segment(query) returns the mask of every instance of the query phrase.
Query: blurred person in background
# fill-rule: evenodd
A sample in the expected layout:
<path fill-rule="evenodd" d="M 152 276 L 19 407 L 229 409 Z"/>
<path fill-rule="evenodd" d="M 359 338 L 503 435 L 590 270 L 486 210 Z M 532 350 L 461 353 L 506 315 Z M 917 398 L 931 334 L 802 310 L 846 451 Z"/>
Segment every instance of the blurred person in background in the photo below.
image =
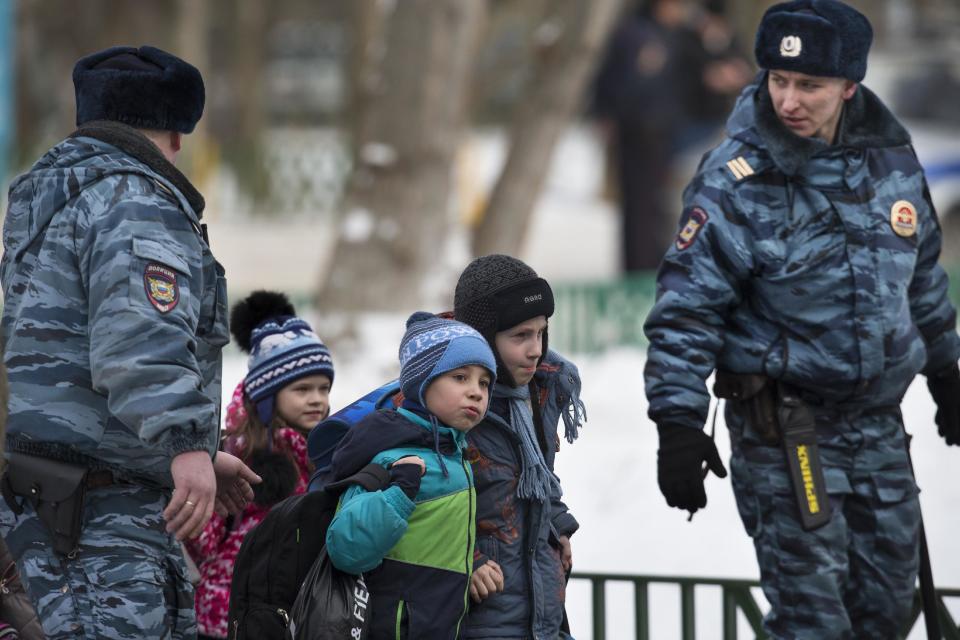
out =
<path fill-rule="evenodd" d="M 727 0 L 707 0 L 691 11 L 686 26 L 677 30 L 679 65 L 677 81 L 681 92 L 680 102 L 683 107 L 682 120 L 675 133 L 674 150 L 679 154 L 689 151 L 703 152 L 721 130 L 737 95 L 753 79 L 754 71 L 735 36 L 733 28 L 726 17 Z"/>
<path fill-rule="evenodd" d="M 674 223 L 671 184 L 678 154 L 704 146 L 720 128 L 736 94 L 749 82 L 753 71 L 736 45 L 732 28 L 724 16 L 725 2 L 712 0 L 702 5 L 692 0 L 649 0 L 628 13 L 614 32 L 593 86 L 592 113 L 598 122 L 607 150 L 607 163 L 614 172 L 621 214 L 622 266 L 624 273 L 656 269 L 670 242 Z"/>
<path fill-rule="evenodd" d="M 214 511 L 238 510 L 254 496 L 250 483 L 260 480 L 236 457 L 217 451 L 219 428 L 221 349 L 228 341 L 225 278 L 211 251 L 200 219 L 205 200 L 174 164 L 186 135 L 193 130 L 204 108 L 204 84 L 198 69 L 169 53 L 148 47 L 112 47 L 79 59 L 74 68 L 78 129 L 48 152 L 11 186 L 0 269 L 5 301 L 2 317 L 10 391 L 6 444 L 10 461 L 0 504 L 0 527 L 48 636 L 58 638 L 192 638 L 196 636 L 193 590 L 178 541 L 199 534 Z"/>
<path fill-rule="evenodd" d="M 622 268 L 625 273 L 655 269 L 668 246 L 672 218 L 666 198 L 674 154 L 674 138 L 682 105 L 680 58 L 678 46 L 678 33 L 689 18 L 689 0 L 650 0 L 627 12 L 611 37 L 607 51 L 594 81 L 591 111 L 599 126 L 607 151 L 607 161 L 614 174 L 621 215 L 621 248 Z"/>
<path fill-rule="evenodd" d="M 668 505 L 693 513 L 707 504 L 703 483 L 709 469 L 722 478 L 727 474 L 711 436 L 703 432 L 711 397 L 704 382 L 716 370 L 715 395 L 727 399 L 725 417 L 730 432 L 732 481 L 740 516 L 755 545 L 764 593 L 771 606 L 763 625 L 771 638 L 896 638 L 909 615 L 918 573 L 921 519 L 917 485 L 912 473 L 900 404 L 916 373 L 923 373 L 937 407 L 936 424 L 948 445 L 960 445 L 960 338 L 945 271 L 938 265 L 942 233 L 909 134 L 873 92 L 859 84 L 865 76 L 873 28 L 862 14 L 838 0 L 801 0 L 774 5 L 764 14 L 755 39 L 755 56 L 764 73 L 741 96 L 727 123 L 727 138 L 706 156 L 685 192 L 681 227 L 658 272 L 657 301 L 644 326 L 649 345 L 645 376 L 650 416 L 659 430 L 658 483 Z"/>

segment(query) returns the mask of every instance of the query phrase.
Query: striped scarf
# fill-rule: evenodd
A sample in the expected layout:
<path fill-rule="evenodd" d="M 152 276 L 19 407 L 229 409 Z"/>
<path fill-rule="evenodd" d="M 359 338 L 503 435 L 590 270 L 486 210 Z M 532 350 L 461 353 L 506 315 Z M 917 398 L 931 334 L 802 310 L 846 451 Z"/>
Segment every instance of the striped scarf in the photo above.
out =
<path fill-rule="evenodd" d="M 506 398 L 509 402 L 510 415 L 509 426 L 520 440 L 521 464 L 521 473 L 518 481 L 517 494 L 519 498 L 536 500 L 542 502 L 561 497 L 562 493 L 558 478 L 548 467 L 538 444 L 530 401 L 530 394 L 528 386 L 512 387 L 498 383 L 494 385 L 493 397 Z"/>

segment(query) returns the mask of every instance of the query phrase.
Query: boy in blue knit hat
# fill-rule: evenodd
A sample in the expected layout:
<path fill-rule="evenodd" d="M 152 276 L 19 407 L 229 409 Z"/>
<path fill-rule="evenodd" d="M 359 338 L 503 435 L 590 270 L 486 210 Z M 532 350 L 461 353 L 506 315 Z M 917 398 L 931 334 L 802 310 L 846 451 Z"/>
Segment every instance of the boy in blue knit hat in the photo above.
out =
<path fill-rule="evenodd" d="M 329 526 L 326 541 L 327 554 L 337 569 L 354 574 L 364 573 L 371 594 L 372 638 L 400 637 L 442 639 L 459 637 L 460 625 L 466 613 L 474 550 L 476 502 L 470 465 L 464 461 L 465 434 L 485 417 L 497 368 L 495 358 L 483 336 L 465 324 L 420 312 L 411 315 L 400 348 L 400 385 L 405 399 L 398 409 L 385 409 L 369 415 L 347 433 L 334 455 L 331 474 L 333 482 L 353 474 L 372 461 L 390 469 L 391 483 L 386 489 L 370 492 L 353 485 L 342 497 L 338 513 Z"/>

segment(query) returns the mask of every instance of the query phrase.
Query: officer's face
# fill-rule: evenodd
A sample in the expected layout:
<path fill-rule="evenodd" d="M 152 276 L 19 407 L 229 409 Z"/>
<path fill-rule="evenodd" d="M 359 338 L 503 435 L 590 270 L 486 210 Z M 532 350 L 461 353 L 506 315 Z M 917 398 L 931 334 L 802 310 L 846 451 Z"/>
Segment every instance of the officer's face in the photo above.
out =
<path fill-rule="evenodd" d="M 519 387 L 525 385 L 533 378 L 539 358 L 542 354 L 543 335 L 547 325 L 546 317 L 541 315 L 521 323 L 509 329 L 497 333 L 495 337 L 495 346 L 503 364 Z"/>
<path fill-rule="evenodd" d="M 774 108 L 778 117 L 785 126 L 798 136 L 819 138 L 829 143 L 833 143 L 844 101 L 850 99 L 856 91 L 856 83 L 845 79 L 813 76 L 797 72 L 772 70 L 768 74 L 768 86 Z"/>
<path fill-rule="evenodd" d="M 327 376 L 318 374 L 301 378 L 286 386 L 276 396 L 276 411 L 286 424 L 304 431 L 309 431 L 329 415 L 329 397 L 331 382 Z"/>

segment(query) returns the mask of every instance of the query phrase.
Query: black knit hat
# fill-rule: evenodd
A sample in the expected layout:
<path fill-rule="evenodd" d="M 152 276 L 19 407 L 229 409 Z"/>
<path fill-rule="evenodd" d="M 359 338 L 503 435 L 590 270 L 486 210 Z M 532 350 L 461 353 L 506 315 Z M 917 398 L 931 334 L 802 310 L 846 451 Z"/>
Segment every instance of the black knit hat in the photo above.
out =
<path fill-rule="evenodd" d="M 454 318 L 473 327 L 490 340 L 496 332 L 504 330 L 540 315 L 550 317 L 554 311 L 554 298 L 549 284 L 524 262 L 507 255 L 495 254 L 477 258 L 463 270 L 456 287 L 454 301 Z"/>
<path fill-rule="evenodd" d="M 872 27 L 866 17 L 850 6 L 836 0 L 795 0 L 774 5 L 765 12 L 757 32 L 755 44 L 755 57 L 760 68 L 798 72 L 814 76 L 837 77 L 860 82 L 866 74 L 867 58 L 873 35 Z"/>
<path fill-rule="evenodd" d="M 525 263 L 508 255 L 494 254 L 475 259 L 463 271 L 456 286 L 454 301 L 454 318 L 474 328 L 486 338 L 497 362 L 497 381 L 510 386 L 515 386 L 515 381 L 503 363 L 495 342 L 496 333 L 510 328 L 530 319 L 542 315 L 549 318 L 554 313 L 554 299 L 550 285 Z M 546 355 L 548 346 L 548 331 L 544 330 L 542 340 L 541 362 Z"/>
<path fill-rule="evenodd" d="M 109 48 L 78 60 L 73 70 L 78 126 L 93 120 L 105 120 L 121 122 L 137 128 L 191 133 L 202 115 L 205 99 L 204 83 L 201 74 L 194 66 L 162 50 L 147 45 L 139 48 L 122 46 Z"/>

